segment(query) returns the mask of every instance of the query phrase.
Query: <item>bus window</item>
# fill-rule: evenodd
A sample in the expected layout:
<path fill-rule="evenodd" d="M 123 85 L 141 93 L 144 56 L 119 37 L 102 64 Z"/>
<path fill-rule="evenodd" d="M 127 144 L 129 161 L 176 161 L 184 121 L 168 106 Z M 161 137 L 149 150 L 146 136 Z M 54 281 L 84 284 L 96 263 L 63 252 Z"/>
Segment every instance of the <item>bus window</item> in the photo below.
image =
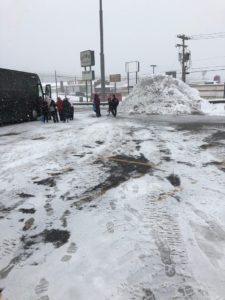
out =
<path fill-rule="evenodd" d="M 45 95 L 49 96 L 51 99 L 51 85 L 49 84 L 48 83 L 45 87 Z"/>
<path fill-rule="evenodd" d="M 39 97 L 42 97 L 43 99 L 43 92 L 41 84 L 38 84 L 38 93 Z"/>

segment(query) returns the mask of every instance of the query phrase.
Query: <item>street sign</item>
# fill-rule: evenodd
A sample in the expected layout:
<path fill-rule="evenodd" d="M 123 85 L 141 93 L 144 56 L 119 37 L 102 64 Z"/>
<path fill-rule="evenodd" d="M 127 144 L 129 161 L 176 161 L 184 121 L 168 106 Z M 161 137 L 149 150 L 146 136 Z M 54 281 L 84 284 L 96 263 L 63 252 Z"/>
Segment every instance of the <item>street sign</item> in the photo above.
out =
<path fill-rule="evenodd" d="M 82 67 L 94 66 L 95 64 L 95 57 L 94 52 L 95 51 L 88 50 L 80 52 L 80 56 L 81 66 Z"/>
<path fill-rule="evenodd" d="M 139 61 L 132 61 L 130 62 L 126 62 L 125 66 L 126 72 L 127 73 L 136 73 L 140 71 L 140 65 Z"/>
<path fill-rule="evenodd" d="M 165 75 L 172 76 L 174 78 L 178 77 L 177 76 L 177 72 L 175 71 L 169 71 L 165 73 L 167 74 Z"/>
<path fill-rule="evenodd" d="M 95 79 L 95 72 L 93 71 L 83 71 L 82 74 L 82 80 L 87 81 L 91 81 Z"/>
<path fill-rule="evenodd" d="M 110 80 L 108 81 L 113 82 L 120 82 L 121 80 L 121 74 L 114 74 L 110 75 Z"/>

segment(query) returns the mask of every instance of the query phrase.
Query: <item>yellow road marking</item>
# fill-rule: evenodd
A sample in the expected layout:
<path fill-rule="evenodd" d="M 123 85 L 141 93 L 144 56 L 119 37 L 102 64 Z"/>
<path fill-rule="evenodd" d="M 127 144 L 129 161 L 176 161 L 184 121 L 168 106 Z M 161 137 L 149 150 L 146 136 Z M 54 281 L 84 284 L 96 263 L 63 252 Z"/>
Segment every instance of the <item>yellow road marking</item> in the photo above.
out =
<path fill-rule="evenodd" d="M 182 188 L 177 188 L 172 191 L 168 191 L 170 192 L 165 193 L 158 198 L 158 201 L 166 200 L 167 198 L 175 196 L 178 192 L 182 191 Z"/>
<path fill-rule="evenodd" d="M 112 157 L 100 157 L 99 160 L 109 160 L 123 163 L 128 164 L 132 164 L 139 165 L 148 166 L 156 169 L 160 169 L 157 166 L 151 163 L 136 161 L 128 160 L 120 159 Z"/>
<path fill-rule="evenodd" d="M 225 162 L 220 163 L 219 166 L 218 164 L 219 168 L 221 168 L 225 167 Z"/>

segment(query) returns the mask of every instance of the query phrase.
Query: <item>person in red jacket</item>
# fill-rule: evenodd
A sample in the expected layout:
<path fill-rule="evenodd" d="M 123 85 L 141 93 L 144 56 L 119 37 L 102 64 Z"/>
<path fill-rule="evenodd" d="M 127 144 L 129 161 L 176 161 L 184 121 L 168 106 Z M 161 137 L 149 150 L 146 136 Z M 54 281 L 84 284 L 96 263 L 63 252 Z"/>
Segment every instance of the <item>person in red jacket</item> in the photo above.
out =
<path fill-rule="evenodd" d="M 100 99 L 97 93 L 96 95 L 95 93 L 94 97 L 94 101 L 93 102 L 95 106 L 96 116 L 97 117 L 101 117 L 100 106 Z"/>
<path fill-rule="evenodd" d="M 62 101 L 60 97 L 57 98 L 57 103 L 56 104 L 58 109 L 60 120 L 61 121 L 63 121 L 62 104 Z"/>

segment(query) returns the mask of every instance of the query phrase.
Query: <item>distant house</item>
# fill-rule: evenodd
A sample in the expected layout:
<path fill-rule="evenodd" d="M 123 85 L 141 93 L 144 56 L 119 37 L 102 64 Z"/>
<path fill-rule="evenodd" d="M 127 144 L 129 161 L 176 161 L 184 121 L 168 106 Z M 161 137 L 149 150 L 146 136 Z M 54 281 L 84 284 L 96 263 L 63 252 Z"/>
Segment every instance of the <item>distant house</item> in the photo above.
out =
<path fill-rule="evenodd" d="M 110 94 L 114 87 L 113 85 L 106 84 L 105 86 L 105 90 L 106 94 Z M 96 86 L 95 87 L 94 89 L 95 93 L 101 93 L 101 84 L 100 84 Z"/>
<path fill-rule="evenodd" d="M 224 92 L 224 84 L 218 84 L 214 82 L 209 82 L 206 84 L 207 83 L 201 84 L 188 84 L 192 87 L 198 90 L 199 92 L 201 97 L 207 99 L 219 99 L 224 98 L 225 93 Z"/>

